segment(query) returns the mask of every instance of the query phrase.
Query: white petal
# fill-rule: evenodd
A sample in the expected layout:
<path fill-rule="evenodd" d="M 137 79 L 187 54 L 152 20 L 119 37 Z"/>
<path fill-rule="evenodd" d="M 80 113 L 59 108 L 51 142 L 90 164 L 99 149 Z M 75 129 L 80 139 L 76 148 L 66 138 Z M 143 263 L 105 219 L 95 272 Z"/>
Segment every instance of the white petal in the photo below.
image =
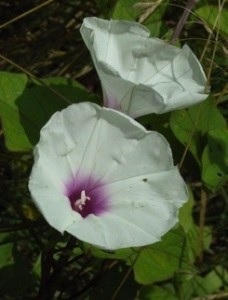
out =
<path fill-rule="evenodd" d="M 74 167 L 82 173 L 86 170 L 86 173 L 90 172 L 106 182 L 113 182 L 117 180 L 122 180 L 131 177 L 166 170 L 173 167 L 171 150 L 165 138 L 156 132 L 148 132 L 138 123 L 127 116 L 110 109 L 105 108 L 101 109 L 97 106 L 93 105 L 94 110 L 97 114 L 96 121 L 89 123 L 82 124 L 81 130 L 79 128 L 72 133 L 75 145 L 75 150 L 69 153 L 68 157 Z M 71 114 L 68 114 L 69 109 L 64 111 L 63 115 L 68 122 L 73 122 L 73 120 L 78 118 L 78 113 L 82 114 L 77 105 L 70 106 Z M 87 142 L 80 141 L 82 133 L 83 129 L 83 137 L 87 135 Z M 84 118 L 89 120 L 90 116 L 86 111 Z M 75 160 L 74 156 L 80 157 L 80 163 Z M 81 147 L 77 147 L 81 144 Z"/>
<path fill-rule="evenodd" d="M 99 217 L 99 218 L 92 215 L 82 221 L 74 223 L 66 229 L 69 232 L 80 239 L 106 249 L 116 249 L 128 247 L 138 247 L 153 243 L 160 240 L 163 235 L 177 223 L 178 219 L 178 208 L 182 206 L 187 197 L 187 191 L 177 169 L 175 168 L 164 173 L 155 174 L 147 176 L 141 176 L 116 183 L 109 186 L 113 199 L 112 208 L 110 212 Z"/>
<path fill-rule="evenodd" d="M 61 112 L 55 114 L 41 131 L 41 138 L 35 152 L 35 162 L 30 179 L 29 186 L 33 199 L 49 223 L 61 232 L 67 231 L 82 240 L 109 249 L 113 249 L 146 245 L 155 242 L 177 222 L 177 215 L 179 207 L 186 201 L 188 196 L 185 185 L 176 167 L 173 166 L 171 150 L 166 140 L 159 133 L 146 131 L 141 125 L 129 117 L 112 109 L 103 108 L 91 103 L 73 104 Z M 68 180 L 78 174 L 84 174 L 88 177 L 103 183 L 93 187 L 93 195 L 99 198 L 93 203 L 99 203 L 101 197 L 108 197 L 108 209 L 97 216 L 90 214 L 84 218 L 78 213 L 73 210 L 64 189 Z M 85 196 L 91 197 L 87 192 L 83 190 Z M 77 181 L 82 178 L 76 176 Z M 94 199 L 88 199 L 89 203 Z"/>
<path fill-rule="evenodd" d="M 168 44 L 161 40 L 149 37 L 147 29 L 138 23 L 123 21 L 109 21 L 91 17 L 93 18 L 85 18 L 82 26 L 80 30 L 83 38 L 91 53 L 96 68 L 101 81 L 104 97 L 104 102 L 107 107 L 111 107 L 130 115 L 136 117 L 151 113 L 163 113 L 172 110 L 187 107 L 208 98 L 205 92 L 206 77 L 199 62 L 188 46 L 186 45 L 181 49 Z"/>
<path fill-rule="evenodd" d="M 133 43 L 137 46 L 138 42 L 135 38 L 136 34 L 140 38 L 149 37 L 150 33 L 144 26 L 139 24 L 127 21 L 123 21 L 119 22 L 111 20 L 110 22 L 94 17 L 89 18 L 85 18 L 83 22 L 82 26 L 80 30 L 83 38 L 88 48 L 91 49 L 91 53 L 96 61 L 101 61 L 105 62 L 110 65 L 112 65 L 114 56 L 115 58 L 115 66 L 118 66 L 121 71 L 122 66 L 126 65 L 130 68 L 132 67 L 132 63 L 134 62 L 132 57 L 128 55 L 128 50 L 125 46 L 127 41 Z M 119 48 L 124 48 L 120 56 L 119 54 Z M 122 71 L 125 72 L 125 67 Z M 97 31 L 100 34 L 96 34 Z"/>
<path fill-rule="evenodd" d="M 66 227 L 70 225 L 73 222 L 82 218 L 79 214 L 73 213 L 69 202 L 64 195 L 57 190 L 53 179 L 45 174 L 45 169 L 35 164 L 29 181 L 29 187 L 32 197 L 34 201 L 49 224 L 55 228 L 59 231 L 63 233 Z"/>
<path fill-rule="evenodd" d="M 122 248 L 127 247 L 134 247 L 144 244 L 153 243 L 158 240 L 149 234 L 143 231 L 132 223 L 128 223 L 128 221 L 120 218 L 120 217 L 110 213 L 107 213 L 101 217 L 97 217 L 93 215 L 88 216 L 84 222 L 76 222 L 67 228 L 67 232 L 68 232 L 75 236 L 79 239 L 89 243 L 93 244 L 102 248 L 107 249 L 113 250 Z"/>
<path fill-rule="evenodd" d="M 69 200 L 65 197 L 65 187 L 67 180 L 75 174 L 80 168 L 86 148 L 95 124 L 97 120 L 96 111 L 92 105 L 85 104 L 77 107 L 75 116 L 75 110 L 70 107 L 62 112 L 58 112 L 54 114 L 47 124 L 42 128 L 40 141 L 34 151 L 35 163 L 30 177 L 29 186 L 33 199 L 49 223 L 59 231 L 63 232 L 68 225 L 81 216 L 72 211 Z M 80 123 L 80 129 L 74 126 Z"/>

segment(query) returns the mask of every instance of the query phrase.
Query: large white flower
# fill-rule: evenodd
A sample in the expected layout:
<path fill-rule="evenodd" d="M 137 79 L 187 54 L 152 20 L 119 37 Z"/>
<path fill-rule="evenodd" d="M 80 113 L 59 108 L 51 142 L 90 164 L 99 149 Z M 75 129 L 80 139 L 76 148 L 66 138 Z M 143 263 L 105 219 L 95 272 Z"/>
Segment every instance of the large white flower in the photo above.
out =
<path fill-rule="evenodd" d="M 135 22 L 123 21 L 109 21 L 93 17 L 84 19 L 82 26 L 80 30 L 83 38 L 90 52 L 102 84 L 105 106 L 119 110 L 133 117 L 137 117 L 151 113 L 162 113 L 192 105 L 206 99 L 207 95 L 205 92 L 206 78 L 202 68 L 196 57 L 188 46 L 186 45 L 181 49 L 156 38 L 149 38 L 150 32 L 143 26 Z"/>
<path fill-rule="evenodd" d="M 42 130 L 40 140 L 35 149 L 35 161 L 29 183 L 29 187 L 32 197 L 49 224 L 61 232 L 67 231 L 79 239 L 106 249 L 115 249 L 134 246 L 140 246 L 157 242 L 178 220 L 178 210 L 188 198 L 185 184 L 177 168 L 173 164 L 171 151 L 168 142 L 159 133 L 147 131 L 138 123 L 129 117 L 115 110 L 100 107 L 91 103 L 81 103 L 72 105 L 60 112 L 55 113 Z"/>

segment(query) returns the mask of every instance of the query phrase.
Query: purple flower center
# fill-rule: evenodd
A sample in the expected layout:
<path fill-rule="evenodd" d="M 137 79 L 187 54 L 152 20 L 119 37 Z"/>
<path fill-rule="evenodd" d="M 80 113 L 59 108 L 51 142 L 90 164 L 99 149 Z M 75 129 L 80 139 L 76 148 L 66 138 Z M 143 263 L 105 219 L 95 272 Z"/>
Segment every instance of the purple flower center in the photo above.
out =
<path fill-rule="evenodd" d="M 65 194 L 68 198 L 70 202 L 72 209 L 80 214 L 85 219 L 89 214 L 93 214 L 97 216 L 101 215 L 109 210 L 109 199 L 107 191 L 107 188 L 105 188 L 105 184 L 99 180 L 94 179 L 92 176 L 86 176 L 76 175 L 71 178 L 66 182 L 65 187 Z"/>

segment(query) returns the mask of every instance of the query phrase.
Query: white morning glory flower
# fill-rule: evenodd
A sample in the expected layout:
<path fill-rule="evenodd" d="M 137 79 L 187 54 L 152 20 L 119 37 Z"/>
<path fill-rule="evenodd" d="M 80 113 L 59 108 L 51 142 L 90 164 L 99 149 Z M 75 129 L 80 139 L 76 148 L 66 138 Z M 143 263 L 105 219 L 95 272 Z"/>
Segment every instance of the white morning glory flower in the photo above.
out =
<path fill-rule="evenodd" d="M 119 110 L 133 117 L 137 117 L 151 113 L 164 113 L 173 110 L 190 106 L 206 99 L 208 95 L 205 93 L 206 79 L 205 75 L 199 61 L 188 46 L 184 45 L 182 49 L 171 45 L 157 38 L 150 38 L 150 32 L 143 26 L 135 22 L 123 21 L 105 20 L 94 17 L 84 19 L 82 26 L 80 30 L 85 43 L 90 51 L 92 57 L 102 85 L 105 106 Z"/>
<path fill-rule="evenodd" d="M 91 103 L 81 103 L 72 105 L 60 112 L 55 113 L 41 131 L 40 140 L 34 151 L 35 161 L 29 183 L 29 188 L 34 201 L 49 224 L 61 232 L 68 232 L 79 239 L 106 249 L 113 249 L 142 246 L 156 242 L 171 228 L 178 222 L 178 209 L 187 201 L 188 195 L 185 184 L 177 168 L 173 163 L 170 146 L 163 136 L 156 132 L 148 131 L 133 119 L 115 110 L 100 107 Z"/>

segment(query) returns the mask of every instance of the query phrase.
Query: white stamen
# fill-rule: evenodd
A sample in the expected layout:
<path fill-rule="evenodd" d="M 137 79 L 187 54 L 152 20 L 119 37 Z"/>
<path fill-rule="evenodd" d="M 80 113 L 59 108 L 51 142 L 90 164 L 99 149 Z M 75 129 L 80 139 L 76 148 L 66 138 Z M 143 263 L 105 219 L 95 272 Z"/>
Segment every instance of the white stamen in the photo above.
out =
<path fill-rule="evenodd" d="M 75 209 L 80 208 L 78 209 L 82 211 L 83 210 L 83 206 L 85 206 L 87 199 L 89 202 L 90 198 L 91 197 L 86 196 L 85 192 L 86 191 L 82 190 L 80 199 L 76 200 L 74 203 L 74 207 Z"/>

